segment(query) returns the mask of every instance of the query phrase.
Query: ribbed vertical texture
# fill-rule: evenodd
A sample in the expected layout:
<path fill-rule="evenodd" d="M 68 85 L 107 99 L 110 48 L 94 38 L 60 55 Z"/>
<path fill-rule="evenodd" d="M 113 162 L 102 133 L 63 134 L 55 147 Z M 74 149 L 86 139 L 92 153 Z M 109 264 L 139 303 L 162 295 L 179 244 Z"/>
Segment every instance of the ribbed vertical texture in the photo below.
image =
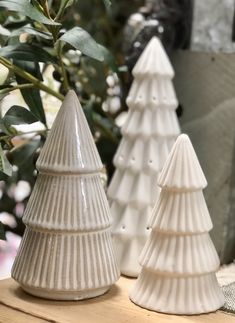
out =
<path fill-rule="evenodd" d="M 217 253 L 208 232 L 212 229 L 212 224 L 202 191 L 207 183 L 192 145 L 187 135 L 182 134 L 177 139 L 159 177 L 159 185 L 162 189 L 158 200 L 153 210 L 149 223 L 152 230 L 139 258 L 142 269 L 130 295 L 131 300 L 140 306 L 156 311 L 177 314 L 197 314 L 215 311 L 223 305 L 224 299 L 222 292 L 218 284 L 215 274 L 219 267 L 220 263 Z"/>
<path fill-rule="evenodd" d="M 205 188 L 207 186 L 207 182 L 193 147 L 189 138 L 186 134 L 181 134 L 177 139 L 168 157 L 160 175 L 158 183 L 161 188 L 177 189 L 183 191 L 193 191 Z"/>
<path fill-rule="evenodd" d="M 82 299 L 103 294 L 119 277 L 119 272 L 113 250 L 110 229 L 110 211 L 100 177 L 99 172 L 103 167 L 91 133 L 84 114 L 76 95 L 73 91 L 69 91 L 58 113 L 51 130 L 43 147 L 37 163 L 39 174 L 34 188 L 22 219 L 26 225 L 26 230 L 12 269 L 12 277 L 27 291 L 37 296 L 53 299 Z"/>
<path fill-rule="evenodd" d="M 58 113 L 45 143 L 36 164 L 39 171 L 50 172 L 69 172 L 67 173 L 75 172 L 88 173 L 97 171 L 103 168 L 98 152 L 84 114 L 81 106 L 76 95 L 72 90 L 67 95 Z"/>
<path fill-rule="evenodd" d="M 190 275 L 198 275 L 213 272 L 219 268 L 220 262 L 217 253 L 209 235 L 207 232 L 202 234 L 194 235 L 175 235 L 152 231 L 150 236 L 143 249 L 139 260 L 141 265 L 142 266 L 156 272 L 156 275 L 164 273 L 168 275 L 181 275 L 185 276 Z"/>
<path fill-rule="evenodd" d="M 43 288 L 52 290 L 71 291 L 77 290 L 78 291 L 89 289 L 93 289 L 111 285 L 119 278 L 119 271 L 114 259 L 114 255 L 109 231 L 102 231 L 90 233 L 78 234 L 55 234 L 47 232 L 36 231 L 27 227 L 12 270 L 12 277 L 23 285 L 39 288 Z"/>
<path fill-rule="evenodd" d="M 28 202 L 23 218 L 24 223 L 33 227 L 63 231 L 88 231 L 104 229 L 110 226 L 110 212 L 108 204 L 101 181 L 99 174 L 89 175 L 57 175 L 39 174 L 33 191 Z"/>
<path fill-rule="evenodd" d="M 217 282 L 215 274 L 208 274 L 192 277 L 185 277 L 181 278 L 179 277 L 157 276 L 150 271 L 144 270 L 139 276 L 133 289 L 130 294 L 130 299 L 138 305 L 151 310 L 174 314 L 197 314 L 215 311 L 223 305 L 224 299 L 222 292 Z"/>
<path fill-rule="evenodd" d="M 173 191 L 162 189 L 158 200 L 154 208 L 149 222 L 149 226 L 158 231 L 181 234 L 188 234 L 192 233 L 209 232 L 212 228 L 212 223 L 206 203 L 202 191 L 200 190 L 193 192 L 185 192 Z"/>

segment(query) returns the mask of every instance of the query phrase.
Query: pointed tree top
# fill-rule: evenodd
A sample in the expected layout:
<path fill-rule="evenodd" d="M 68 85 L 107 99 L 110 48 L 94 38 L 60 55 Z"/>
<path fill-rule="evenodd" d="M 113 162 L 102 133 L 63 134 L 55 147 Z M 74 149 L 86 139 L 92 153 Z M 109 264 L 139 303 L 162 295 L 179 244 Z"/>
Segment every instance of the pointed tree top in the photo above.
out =
<path fill-rule="evenodd" d="M 186 134 L 181 134 L 177 139 L 168 157 L 161 173 L 159 179 L 158 183 L 160 187 L 164 188 L 184 190 L 193 190 L 202 189 L 207 186 L 207 182 L 202 170 L 195 152 L 191 142 L 189 138 Z"/>
<path fill-rule="evenodd" d="M 151 76 L 158 75 L 168 77 L 171 79 L 174 77 L 174 71 L 171 64 L 169 59 L 161 42 L 155 35 L 149 42 L 140 56 L 135 66 L 132 71 L 133 77 L 144 77 L 148 75 Z"/>
<path fill-rule="evenodd" d="M 101 161 L 91 133 L 85 116 L 76 94 L 71 89 L 66 96 L 53 124 L 51 130 L 43 147 L 37 162 L 37 167 L 39 171 L 48 172 L 84 173 L 95 172 L 101 170 L 103 166 Z"/>

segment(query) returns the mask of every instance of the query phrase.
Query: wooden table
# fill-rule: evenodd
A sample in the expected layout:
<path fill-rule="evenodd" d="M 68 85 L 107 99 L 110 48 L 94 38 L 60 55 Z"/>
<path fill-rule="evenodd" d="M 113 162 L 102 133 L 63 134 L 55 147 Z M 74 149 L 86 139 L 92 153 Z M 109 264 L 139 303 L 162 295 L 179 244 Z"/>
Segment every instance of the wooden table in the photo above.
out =
<path fill-rule="evenodd" d="M 0 281 L 0 322 L 5 323 L 40 323 L 44 322 L 69 323 L 113 323 L 152 323 L 150 322 L 160 323 L 235 323 L 235 316 L 218 311 L 214 313 L 195 316 L 182 316 L 168 315 L 157 313 L 143 309 L 133 304 L 128 297 L 128 292 L 134 281 L 135 280 L 121 277 L 117 284 L 106 294 L 97 298 L 84 301 L 72 302 L 49 301 L 30 296 L 22 291 L 12 279 L 8 279 Z"/>

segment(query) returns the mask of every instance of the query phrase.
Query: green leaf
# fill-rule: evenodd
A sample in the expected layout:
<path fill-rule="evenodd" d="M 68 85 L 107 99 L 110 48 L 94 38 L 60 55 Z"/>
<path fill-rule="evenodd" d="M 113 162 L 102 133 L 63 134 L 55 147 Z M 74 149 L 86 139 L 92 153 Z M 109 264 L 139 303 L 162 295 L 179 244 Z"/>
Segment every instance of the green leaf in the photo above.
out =
<path fill-rule="evenodd" d="M 32 89 L 22 89 L 20 90 L 23 97 L 29 109 L 37 119 L 46 125 L 46 119 L 41 98 L 40 91 L 37 89 Z M 42 76 L 40 72 L 39 63 L 35 62 L 28 62 L 13 60 L 14 64 L 20 67 L 31 74 L 38 78 L 40 80 L 42 80 Z M 16 74 L 16 79 L 18 84 L 24 84 L 25 80 L 19 76 L 17 75 Z"/>
<path fill-rule="evenodd" d="M 11 128 L 7 123 L 6 125 L 3 119 L 0 119 L 0 131 L 7 135 L 10 135 L 8 136 L 12 135 Z"/>
<path fill-rule="evenodd" d="M 71 45 L 76 49 L 80 51 L 84 54 L 99 61 L 103 61 L 104 59 L 101 49 L 97 42 L 92 38 L 90 34 L 83 29 L 79 27 L 75 27 L 70 30 L 64 33 L 58 40 L 63 41 Z"/>
<path fill-rule="evenodd" d="M 47 32 L 40 31 L 32 27 L 26 26 L 19 29 L 13 31 L 7 36 L 12 37 L 13 37 L 21 35 L 22 33 L 26 33 L 31 35 L 40 37 L 47 40 L 51 40 L 52 38 L 51 34 Z M 1 34 L 1 30 L 0 28 L 0 32 Z"/>
<path fill-rule="evenodd" d="M 9 162 L 5 155 L 4 150 L 3 152 L 1 145 L 0 148 L 0 172 L 1 172 L 7 175 L 7 176 L 11 176 L 12 174 L 12 166 Z"/>
<path fill-rule="evenodd" d="M 7 22 L 4 22 L 4 27 L 11 31 L 20 28 L 24 27 L 28 23 L 27 18 L 23 17 L 19 18 L 20 17 L 14 17 L 13 15 L 9 15 L 11 16 L 5 21 Z M 0 0 L 0 2 L 1 4 L 1 0 Z"/>
<path fill-rule="evenodd" d="M 31 45 L 23 43 L 22 44 L 12 45 L 7 46 L 0 48 L 0 56 L 7 57 L 5 58 L 10 58 L 24 61 L 39 62 L 56 63 L 57 61 L 55 57 L 54 57 L 42 48 L 38 46 L 34 45 Z"/>
<path fill-rule="evenodd" d="M 35 21 L 45 24 L 50 25 L 60 25 L 60 24 L 54 21 L 49 19 L 42 13 L 31 4 L 29 0 L 1 0 L 0 3 L 0 7 L 4 7 L 11 11 L 14 11 L 18 13 L 28 17 Z"/>
<path fill-rule="evenodd" d="M 27 163 L 30 158 L 34 155 L 35 151 L 39 148 L 40 144 L 40 140 L 33 140 L 29 142 L 29 143 L 21 145 L 12 151 L 11 156 L 13 162 L 16 166 L 20 167 L 26 163 Z"/>
<path fill-rule="evenodd" d="M 104 62 L 106 62 L 112 70 L 113 72 L 117 73 L 118 71 L 118 67 L 116 63 L 115 59 L 111 52 L 105 47 L 99 44 L 100 49 L 102 52 L 104 58 Z"/>
<path fill-rule="evenodd" d="M 31 124 L 32 123 L 39 121 L 38 120 L 31 112 L 24 108 L 20 106 L 14 105 L 7 111 L 3 118 L 4 123 L 5 123 L 9 125 Z"/>
<path fill-rule="evenodd" d="M 61 9 L 65 9 L 70 6 L 74 4 L 77 0 L 61 0 L 60 9 L 61 11 Z"/>
<path fill-rule="evenodd" d="M 3 225 L 0 221 L 0 240 L 6 240 L 5 232 L 4 229 Z"/>

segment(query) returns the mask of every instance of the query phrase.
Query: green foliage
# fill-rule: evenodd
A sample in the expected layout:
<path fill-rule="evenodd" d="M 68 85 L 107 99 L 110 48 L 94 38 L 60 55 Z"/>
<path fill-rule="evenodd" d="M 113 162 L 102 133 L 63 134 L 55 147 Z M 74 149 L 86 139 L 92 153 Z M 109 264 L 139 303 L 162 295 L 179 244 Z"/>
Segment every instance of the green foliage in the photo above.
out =
<path fill-rule="evenodd" d="M 56 64 L 57 62 L 56 58 L 51 55 L 46 51 L 38 46 L 30 44 L 22 44 L 20 43 L 16 45 L 11 45 L 0 48 L 0 56 L 7 58 L 15 59 L 24 61 L 33 62 L 39 62 L 52 63 Z"/>
<path fill-rule="evenodd" d="M 30 160 L 32 161 L 33 156 L 35 152 L 40 146 L 41 144 L 39 140 L 31 140 L 30 142 L 22 145 L 13 150 L 11 155 L 11 159 L 14 164 L 15 165 L 19 167 L 27 165 L 28 161 Z"/>
<path fill-rule="evenodd" d="M 96 59 L 100 61 L 103 61 L 104 59 L 101 48 L 99 46 L 93 38 L 83 29 L 79 27 L 74 27 L 68 31 L 63 34 L 59 39 L 59 41 L 63 41 L 70 44 L 71 45 L 76 49 L 80 51 L 84 54 L 92 58 Z"/>
<path fill-rule="evenodd" d="M 109 66 L 113 72 L 118 73 L 118 68 L 117 64 L 115 60 L 115 58 L 111 52 L 105 47 L 99 44 L 99 47 L 103 57 L 104 62 L 106 62 Z"/>
<path fill-rule="evenodd" d="M 24 88 L 26 89 L 21 89 L 21 93 L 24 99 L 30 110 L 38 120 L 39 121 L 41 121 L 45 126 L 46 124 L 46 119 L 44 110 L 41 97 L 40 92 L 38 88 Z M 19 67 L 25 71 L 29 73 L 41 81 L 43 80 L 40 70 L 39 64 L 38 62 L 24 61 L 14 60 L 15 65 Z M 24 78 L 19 75 L 15 75 L 16 80 L 19 85 L 21 85 L 25 83 L 25 82 Z"/>
<path fill-rule="evenodd" d="M 12 37 L 20 36 L 22 33 L 26 33 L 33 36 L 37 36 L 47 40 L 52 40 L 52 36 L 49 32 L 41 31 L 35 28 L 26 25 L 21 28 L 15 30 L 11 33 L 5 35 Z M 0 34 L 4 34 L 2 33 L 1 32 L 1 27 L 0 29 Z M 48 54 L 47 51 L 46 53 Z"/>
<path fill-rule="evenodd" d="M 0 6 L 3 7 L 7 8 L 9 10 L 14 11 L 21 14 L 26 16 L 37 22 L 49 25 L 59 25 L 59 23 L 47 18 L 43 10 L 43 8 L 41 8 L 40 4 L 37 3 L 37 1 L 21 0 L 6 0 L 8 1 L 1 0 L 0 2 Z"/>
<path fill-rule="evenodd" d="M 29 111 L 23 107 L 14 105 L 8 110 L 2 119 L 3 122 L 7 125 L 11 125 L 30 124 L 38 121 L 38 119 Z"/>
<path fill-rule="evenodd" d="M 106 167 L 109 177 L 113 170 L 112 159 L 120 138 L 120 133 L 118 128 L 115 124 L 116 113 L 104 110 L 103 105 L 111 98 L 108 93 L 107 76 L 114 74 L 119 77 L 119 86 L 124 88 L 128 80 L 126 73 L 121 72 L 124 61 L 121 51 L 122 41 L 122 30 L 129 15 L 143 0 L 128 2 L 124 0 L 115 1 L 105 0 L 101 1 L 91 0 L 84 1 L 68 0 L 0 0 L 0 63 L 10 70 L 4 84 L 0 85 L 0 102 L 9 92 L 19 89 L 28 109 L 15 105 L 10 108 L 4 116 L 0 117 L 0 179 L 5 181 L 2 198 L 0 200 L 0 211 L 6 211 L 14 216 L 17 223 L 17 228 L 7 228 L 19 234 L 23 233 L 24 227 L 21 220 L 21 214 L 17 213 L 17 203 L 10 193 L 12 188 L 21 180 L 25 180 L 33 187 L 36 176 L 35 163 L 40 150 L 46 138 L 48 129 L 45 114 L 45 108 L 41 96 L 42 91 L 61 100 L 70 88 L 75 90 L 81 102 L 102 159 Z M 44 130 L 37 131 L 30 137 L 25 136 L 17 129 L 16 125 L 29 124 L 39 120 L 44 126 Z M 43 82 L 44 71 L 52 65 L 54 69 L 53 77 L 59 84 L 59 92 Z M 1 232 L 2 228 L 0 223 L 0 238 L 4 238 Z M 27 197 L 22 203 L 27 203 Z M 122 103 L 125 108 L 123 96 Z"/>

